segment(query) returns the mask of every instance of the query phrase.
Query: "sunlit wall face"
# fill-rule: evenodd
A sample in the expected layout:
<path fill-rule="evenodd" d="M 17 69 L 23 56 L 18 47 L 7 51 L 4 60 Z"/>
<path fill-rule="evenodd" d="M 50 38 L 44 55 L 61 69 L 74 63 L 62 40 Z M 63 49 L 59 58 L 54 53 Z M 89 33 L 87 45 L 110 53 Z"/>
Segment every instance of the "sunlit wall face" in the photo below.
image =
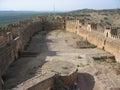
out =
<path fill-rule="evenodd" d="M 27 11 L 25 10 L 30 11 L 53 11 L 53 10 L 55 6 L 55 10 L 58 11 L 68 11 L 82 9 L 86 8 L 93 9 L 107 9 L 116 8 L 120 8 L 120 0 L 0 0 L 0 10 L 20 10 Z"/>

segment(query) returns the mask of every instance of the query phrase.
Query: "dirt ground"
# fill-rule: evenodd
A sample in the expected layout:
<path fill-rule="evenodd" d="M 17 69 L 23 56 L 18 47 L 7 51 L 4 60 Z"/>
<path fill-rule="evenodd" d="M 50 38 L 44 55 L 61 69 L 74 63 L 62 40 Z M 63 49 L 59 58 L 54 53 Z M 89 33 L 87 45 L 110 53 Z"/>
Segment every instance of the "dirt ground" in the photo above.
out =
<path fill-rule="evenodd" d="M 46 32 L 40 32 L 34 36 L 33 37 L 26 51 L 31 52 L 37 52 L 38 54 L 37 56 L 31 57 L 21 57 L 12 64 L 9 68 L 4 76 L 5 80 L 5 87 L 6 89 L 15 87 L 17 85 L 29 79 L 38 74 L 40 75 L 41 74 L 41 70 L 40 67 L 45 63 L 48 61 L 56 61 L 60 60 L 61 61 L 65 61 L 72 62 L 78 69 L 78 90 L 120 90 L 119 86 L 120 84 L 120 76 L 115 74 L 114 69 L 113 71 L 111 67 L 110 69 L 110 65 L 105 62 L 99 62 L 95 61 L 95 62 L 91 64 L 89 62 L 91 61 L 85 56 L 89 55 L 112 55 L 102 50 L 97 48 L 93 48 L 79 49 L 74 47 L 75 42 L 78 41 L 83 41 L 84 39 L 79 36 L 78 36 L 75 34 L 71 33 L 61 30 L 54 30 L 56 31 Z"/>

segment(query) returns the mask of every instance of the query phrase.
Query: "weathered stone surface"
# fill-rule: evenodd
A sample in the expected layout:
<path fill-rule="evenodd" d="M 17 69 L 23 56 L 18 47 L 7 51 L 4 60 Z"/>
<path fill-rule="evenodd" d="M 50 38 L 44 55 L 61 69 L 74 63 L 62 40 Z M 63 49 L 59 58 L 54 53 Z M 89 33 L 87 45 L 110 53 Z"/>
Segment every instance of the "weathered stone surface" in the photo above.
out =
<path fill-rule="evenodd" d="M 66 23 L 66 30 L 72 32 L 73 32 L 83 37 L 91 43 L 102 49 L 103 49 L 111 53 L 116 57 L 116 61 L 119 62 L 120 62 L 120 57 L 119 53 L 120 55 L 120 49 L 119 51 L 120 47 L 120 39 L 116 38 L 113 37 L 112 32 L 112 27 L 111 29 L 107 29 L 100 31 L 98 30 L 97 25 L 98 24 L 93 24 L 89 25 L 91 24 L 86 25 L 82 25 L 82 28 L 80 27 L 81 25 L 79 21 L 77 20 L 67 20 Z M 76 28 L 77 27 L 79 28 Z"/>
<path fill-rule="evenodd" d="M 42 73 L 44 73 L 55 74 L 54 78 L 55 82 L 54 84 L 55 86 L 55 90 L 59 90 L 67 88 L 69 89 L 73 86 L 74 86 L 75 83 L 77 83 L 77 70 L 74 64 L 70 63 L 71 62 L 61 61 L 49 61 L 51 62 L 47 62 L 47 63 L 43 65 L 42 69 Z"/>

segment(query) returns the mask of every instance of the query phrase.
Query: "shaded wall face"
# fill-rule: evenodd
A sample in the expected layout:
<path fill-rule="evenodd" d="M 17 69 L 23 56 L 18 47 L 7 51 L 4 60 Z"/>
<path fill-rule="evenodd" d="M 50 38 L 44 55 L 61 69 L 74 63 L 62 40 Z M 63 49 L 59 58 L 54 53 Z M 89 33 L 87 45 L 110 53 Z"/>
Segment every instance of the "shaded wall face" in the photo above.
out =
<path fill-rule="evenodd" d="M 1 73 L 1 69 L 0 71 L 0 89 L 2 89 L 2 82 Z"/>
<path fill-rule="evenodd" d="M 10 45 L 6 47 L 0 52 L 0 62 L 1 62 L 1 68 L 0 69 L 1 69 L 1 75 L 3 75 L 6 70 L 8 67 L 14 61 L 14 55 L 15 53 L 14 52 L 15 51 L 16 44 Z M 14 54 L 13 54 L 14 53 Z"/>
<path fill-rule="evenodd" d="M 15 29 L 11 32 L 5 34 L 5 38 L 4 36 L 0 36 L 0 44 L 5 43 L 9 43 L 7 44 L 2 48 L 0 48 L 1 49 L 0 52 L 0 90 L 1 90 L 1 77 L 10 65 L 15 59 L 16 58 L 18 57 L 19 49 L 22 53 L 23 49 L 28 42 L 31 36 L 36 32 L 40 31 L 41 29 L 41 27 L 39 25 L 41 25 L 40 21 L 38 25 L 33 25 L 31 27 L 31 23 L 27 24 L 25 24 L 23 28 L 23 26 L 21 26 L 22 31 L 20 34 L 19 31 L 20 33 L 19 29 Z M 17 37 L 13 39 L 12 36 Z"/>
<path fill-rule="evenodd" d="M 6 44 L 13 39 L 12 36 L 13 35 L 9 32 L 8 31 L 5 35 L 1 35 L 0 38 L 0 47 L 4 44 Z"/>
<path fill-rule="evenodd" d="M 51 79 L 48 79 L 39 83 L 38 84 L 33 86 L 34 87 L 30 87 L 29 89 L 26 90 L 50 90 L 54 88 L 54 82 L 53 78 L 49 78 Z"/>
<path fill-rule="evenodd" d="M 0 36 L 0 45 L 4 44 L 6 42 L 6 38 L 4 36 Z"/>
<path fill-rule="evenodd" d="M 13 41 L 9 41 L 8 39 L 8 41 L 6 40 L 9 38 L 10 39 L 11 37 L 11 36 L 9 33 L 7 37 L 6 35 L 6 38 L 2 37 L 0 37 L 0 41 L 2 41 L 0 42 L 7 41 L 6 44 L 7 42 L 8 44 L 3 47 L 0 53 L 0 63 L 2 63 L 1 66 L 0 70 L 1 69 L 2 76 L 3 74 L 9 66 L 15 59 L 16 57 L 17 59 L 19 51 L 23 51 L 23 50 L 25 46 L 28 42 L 30 38 L 33 34 L 39 30 L 39 28 L 35 29 L 34 27 L 31 29 L 29 29 L 32 27 L 27 25 L 26 28 L 28 27 L 30 28 L 26 29 L 22 30 L 25 31 L 19 35 L 21 36 L 16 37 L 15 39 L 11 39 Z"/>
<path fill-rule="evenodd" d="M 75 72 L 68 76 L 66 76 L 62 77 L 63 80 L 65 85 L 70 86 L 68 87 L 72 87 L 76 82 L 77 84 L 77 80 L 78 76 L 77 69 Z"/>
<path fill-rule="evenodd" d="M 13 38 L 15 38 L 20 35 L 20 33 L 18 29 L 17 28 L 13 28 L 12 31 Z"/>
<path fill-rule="evenodd" d="M 63 22 L 53 21 L 46 21 L 48 22 L 44 22 L 42 28 L 44 30 L 51 30 L 60 29 L 64 29 L 64 23 Z"/>

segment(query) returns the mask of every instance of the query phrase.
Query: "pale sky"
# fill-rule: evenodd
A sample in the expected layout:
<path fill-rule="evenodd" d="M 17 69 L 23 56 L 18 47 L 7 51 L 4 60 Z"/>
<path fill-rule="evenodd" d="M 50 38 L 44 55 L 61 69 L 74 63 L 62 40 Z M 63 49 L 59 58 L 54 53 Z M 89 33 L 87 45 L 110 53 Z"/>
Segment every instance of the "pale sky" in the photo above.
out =
<path fill-rule="evenodd" d="M 55 11 L 66 11 L 77 10 L 86 8 L 93 9 L 107 9 L 120 8 L 120 0 L 0 0 L 0 10 L 8 10 L 23 11 L 54 11 L 54 7 L 55 7 Z"/>

